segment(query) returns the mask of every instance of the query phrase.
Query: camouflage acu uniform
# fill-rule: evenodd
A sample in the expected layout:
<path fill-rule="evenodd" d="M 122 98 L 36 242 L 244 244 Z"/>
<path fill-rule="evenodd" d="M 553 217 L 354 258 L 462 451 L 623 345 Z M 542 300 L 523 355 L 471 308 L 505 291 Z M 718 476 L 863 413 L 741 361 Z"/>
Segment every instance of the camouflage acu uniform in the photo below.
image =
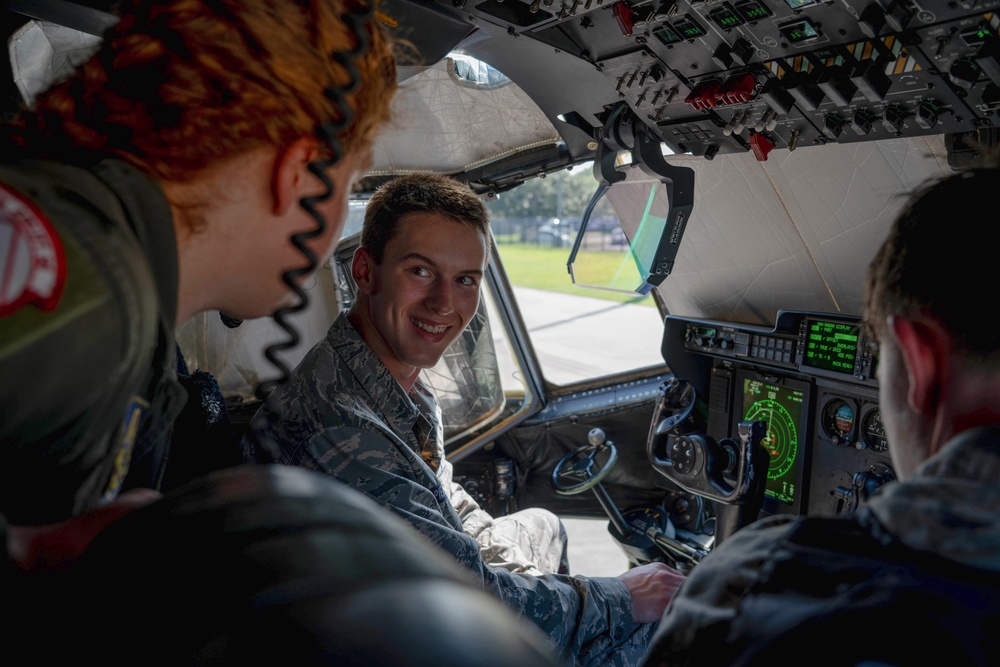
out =
<path fill-rule="evenodd" d="M 451 480 L 447 461 L 436 462 L 438 449 L 423 447 L 437 433 L 437 421 L 427 413 L 434 400 L 418 384 L 408 396 L 352 326 L 344 313 L 339 315 L 324 338 L 305 356 L 286 383 L 278 387 L 255 421 L 263 437 L 280 447 L 280 462 L 320 470 L 361 491 L 409 521 L 424 536 L 447 551 L 468 568 L 486 590 L 496 595 L 508 606 L 533 621 L 548 634 L 554 647 L 581 665 L 637 665 L 654 626 L 633 624 L 630 594 L 617 578 L 591 578 L 552 574 L 525 574 L 490 565 L 484 560 L 480 544 L 464 531 L 462 518 L 443 483 Z M 280 411 L 280 419 L 264 419 L 269 413 L 269 405 Z M 430 467 L 435 464 L 446 473 L 440 476 Z"/>
<path fill-rule="evenodd" d="M 850 518 L 808 518 L 770 517 L 745 527 L 716 549 L 694 569 L 668 607 L 653 640 L 646 665 L 730 664 L 719 653 L 742 642 L 763 644 L 771 627 L 750 609 L 760 609 L 752 599 L 758 590 L 774 590 L 766 582 L 773 577 L 790 550 L 787 544 L 807 526 L 816 525 L 832 535 L 851 535 L 844 528 L 866 537 L 876 558 L 882 553 L 908 556 L 903 564 L 930 562 L 941 573 L 974 567 L 980 581 L 1000 574 L 1000 426 L 966 431 L 947 443 L 937 454 L 923 463 L 908 480 L 884 485 Z M 826 587 L 830 592 L 816 607 L 832 614 L 823 621 L 832 643 L 848 638 L 837 634 L 831 609 L 839 604 L 837 594 L 854 586 L 852 579 L 865 566 L 861 553 L 852 565 L 852 552 L 835 553 L 836 540 L 830 539 L 831 558 L 824 560 L 828 581 L 817 583 L 816 569 L 810 570 L 810 580 L 778 592 L 776 599 L 790 609 L 812 603 L 812 588 Z M 937 610 L 919 608 L 914 613 L 933 619 Z M 909 641 L 908 645 L 915 653 L 925 649 L 925 643 Z M 889 642 L 882 632 L 871 634 L 872 642 Z M 948 599 L 950 587 L 943 585 L 938 597 Z M 795 616 L 790 610 L 782 622 L 791 623 Z M 859 614 L 847 619 L 857 627 Z M 893 613 L 884 609 L 882 618 L 891 619 Z M 813 534 L 812 543 L 824 543 Z M 905 659 L 892 664 L 912 664 Z"/>
<path fill-rule="evenodd" d="M 460 484 L 453 482 L 453 465 L 442 456 L 437 471 L 438 478 L 460 518 L 464 532 L 479 542 L 483 559 L 488 565 L 526 574 L 541 574 L 547 572 L 568 574 L 567 547 L 567 536 L 561 521 L 552 512 L 539 508 L 531 508 L 496 518 L 481 508 L 473 497 Z M 436 444 L 443 449 L 443 444 L 439 437 Z M 415 390 L 424 391 L 421 387 L 415 386 Z"/>

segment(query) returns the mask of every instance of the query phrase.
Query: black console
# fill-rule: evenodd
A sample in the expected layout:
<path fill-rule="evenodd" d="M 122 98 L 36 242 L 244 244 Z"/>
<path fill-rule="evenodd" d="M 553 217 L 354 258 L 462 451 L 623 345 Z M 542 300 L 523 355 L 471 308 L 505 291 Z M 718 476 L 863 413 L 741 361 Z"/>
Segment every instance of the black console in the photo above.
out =
<path fill-rule="evenodd" d="M 677 376 L 691 382 L 707 405 L 706 434 L 717 440 L 735 437 L 740 421 L 765 421 L 768 428 L 761 444 L 770 454 L 763 513 L 832 515 L 853 509 L 881 484 L 894 479 L 878 403 L 877 356 L 859 319 L 840 315 L 782 310 L 773 329 L 667 316 L 662 354 Z"/>

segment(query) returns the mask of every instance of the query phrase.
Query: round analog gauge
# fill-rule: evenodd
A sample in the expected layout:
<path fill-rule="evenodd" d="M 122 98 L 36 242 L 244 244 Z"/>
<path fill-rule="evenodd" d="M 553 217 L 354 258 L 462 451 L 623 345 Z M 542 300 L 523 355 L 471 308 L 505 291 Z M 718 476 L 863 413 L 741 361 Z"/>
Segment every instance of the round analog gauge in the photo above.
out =
<path fill-rule="evenodd" d="M 876 408 L 865 415 L 862 424 L 862 439 L 866 446 L 872 450 L 881 452 L 886 451 L 888 447 L 888 443 L 881 416 L 880 410 Z"/>
<path fill-rule="evenodd" d="M 776 401 L 768 399 L 762 399 L 754 402 L 747 411 L 745 419 L 749 421 L 763 420 L 767 423 L 767 431 L 761 443 L 770 455 L 768 473 L 768 479 L 778 479 L 790 471 L 796 459 L 798 444 L 798 434 L 795 422 L 785 407 Z"/>
<path fill-rule="evenodd" d="M 855 422 L 855 411 L 845 400 L 837 398 L 828 402 L 822 411 L 822 427 L 826 435 L 838 442 L 849 441 Z"/>

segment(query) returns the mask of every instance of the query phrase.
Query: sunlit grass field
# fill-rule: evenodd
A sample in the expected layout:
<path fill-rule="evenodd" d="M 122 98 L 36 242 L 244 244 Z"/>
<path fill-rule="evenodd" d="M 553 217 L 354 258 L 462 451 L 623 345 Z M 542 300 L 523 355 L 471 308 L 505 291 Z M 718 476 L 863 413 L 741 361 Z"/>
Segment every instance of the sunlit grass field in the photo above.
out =
<path fill-rule="evenodd" d="M 509 280 L 515 286 L 579 295 L 622 303 L 632 303 L 656 308 L 652 297 L 583 287 L 574 284 L 566 266 L 572 246 L 556 247 L 527 243 L 504 243 L 502 239 L 498 239 L 498 249 Z M 622 250 L 581 250 L 576 259 L 578 273 L 585 268 L 588 276 L 613 276 L 621 267 L 624 254 Z"/>

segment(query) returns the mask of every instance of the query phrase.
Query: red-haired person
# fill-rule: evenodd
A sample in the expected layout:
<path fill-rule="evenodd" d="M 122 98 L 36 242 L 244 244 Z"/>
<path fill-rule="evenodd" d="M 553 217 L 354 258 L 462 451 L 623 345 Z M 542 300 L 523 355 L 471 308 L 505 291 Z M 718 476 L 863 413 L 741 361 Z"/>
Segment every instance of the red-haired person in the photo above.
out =
<path fill-rule="evenodd" d="M 186 396 L 175 377 L 174 328 L 199 312 L 216 308 L 238 319 L 266 316 L 295 298 L 281 274 L 307 263 L 289 238 L 317 228 L 317 220 L 299 201 L 331 192 L 314 207 L 326 224 L 323 232 L 308 244 L 321 257 L 338 241 L 351 184 L 367 168 L 373 136 L 387 116 L 396 83 L 394 62 L 387 38 L 371 19 L 354 28 L 342 17 L 362 8 L 355 0 L 299 3 L 150 1 L 122 2 L 119 21 L 106 31 L 99 50 L 67 79 L 55 83 L 0 131 L 0 230 L 4 244 L 0 320 L 0 511 L 10 525 L 51 524 L 109 503 L 138 456 L 162 464 L 171 424 Z M 11 555 L 26 568 L 35 556 L 29 541 Z M 150 451 L 131 451 L 136 441 L 150 444 Z M 309 169 L 327 163 L 321 172 L 331 187 Z"/>
<path fill-rule="evenodd" d="M 395 537 L 402 529 L 379 509 L 320 475 L 290 470 L 241 470 L 199 483 L 194 493 L 162 496 L 155 488 L 168 453 L 171 426 L 188 396 L 176 379 L 175 327 L 201 311 L 219 310 L 234 318 L 256 318 L 296 303 L 295 285 L 304 280 L 322 259 L 339 239 L 353 182 L 367 170 L 374 134 L 387 119 L 397 80 L 391 44 L 368 4 L 357 0 L 125 0 L 96 53 L 65 79 L 56 82 L 0 129 L 0 485 L 0 575 L 12 634 L 34 651 L 85 657 L 127 656 L 130 647 L 150 647 L 130 660 L 146 664 L 229 664 L 238 642 L 246 660 L 266 660 L 268 645 L 287 663 L 343 663 L 343 651 L 374 664 L 390 660 L 389 648 L 348 625 L 366 612 L 336 601 L 348 591 L 356 604 L 364 575 L 420 585 L 422 573 L 455 586 L 461 578 L 416 541 Z M 476 625 L 502 627 L 507 617 L 463 588 L 460 606 L 470 618 L 500 616 Z M 391 595 L 368 604 L 390 622 L 401 607 Z M 398 636 L 418 647 L 432 635 L 403 629 Z M 528 639 L 513 642 L 540 664 L 544 655 Z M 138 469 L 140 488 L 119 494 Z M 428 601 L 421 618 L 434 623 L 436 606 Z M 402 552 L 418 565 L 399 565 Z M 263 639 L 285 640 L 280 651 Z"/>

